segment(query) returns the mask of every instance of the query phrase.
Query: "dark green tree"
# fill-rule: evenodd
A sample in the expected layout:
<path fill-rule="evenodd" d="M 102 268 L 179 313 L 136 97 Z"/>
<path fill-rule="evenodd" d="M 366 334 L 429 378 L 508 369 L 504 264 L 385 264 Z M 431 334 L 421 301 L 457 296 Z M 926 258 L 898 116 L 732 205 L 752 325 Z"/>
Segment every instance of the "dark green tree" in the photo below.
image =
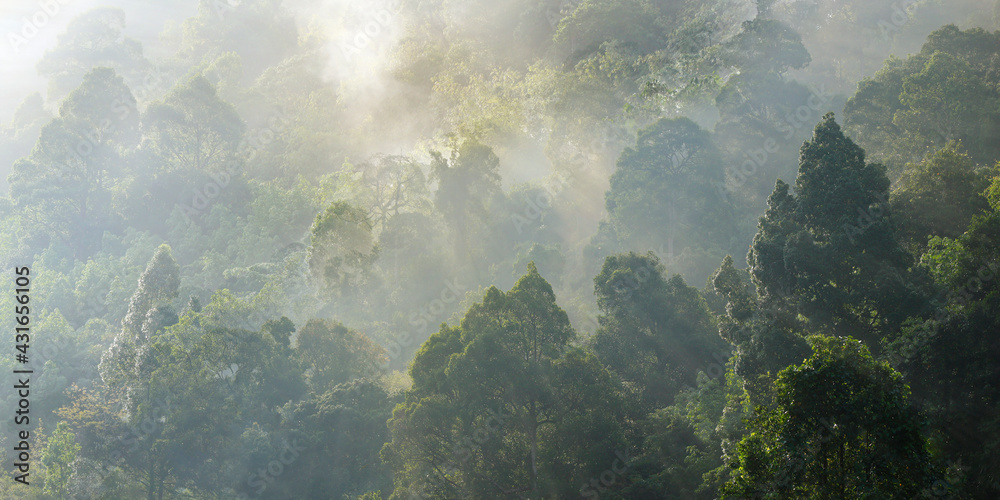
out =
<path fill-rule="evenodd" d="M 653 252 L 644 256 L 631 253 L 607 257 L 601 272 L 594 280 L 598 307 L 603 314 L 597 318 L 600 326 L 590 343 L 603 364 L 631 386 L 642 415 L 671 404 L 681 387 L 694 385 L 698 371 L 706 371 L 712 364 L 725 363 L 729 356 L 728 347 L 718 335 L 716 325 L 703 299 L 695 288 L 687 286 L 679 274 L 667 279 L 664 268 Z"/>
<path fill-rule="evenodd" d="M 519 496 L 532 498 L 577 496 L 581 486 L 615 462 L 615 450 L 624 450 L 620 389 L 594 355 L 569 345 L 575 334 L 548 284 L 530 264 L 527 272 L 507 294 L 490 287 L 481 303 L 473 304 L 458 327 L 444 326 L 423 345 L 410 368 L 413 383 L 405 402 L 397 406 L 389 423 L 392 439 L 383 450 L 383 457 L 393 466 L 396 487 L 392 499 L 421 493 L 446 497 L 489 498 Z"/>
<path fill-rule="evenodd" d="M 889 348 L 890 357 L 909 380 L 921 409 L 929 416 L 933 428 L 932 441 L 943 456 L 962 469 L 960 476 L 952 480 L 954 493 L 964 498 L 991 498 L 1000 493 L 1000 461 L 993 451 L 999 445 L 997 380 L 1000 375 L 1000 350 L 994 334 L 1000 327 L 1000 218 L 1000 200 L 994 200 L 990 211 L 974 217 L 965 232 L 954 239 L 932 238 L 922 261 L 940 286 L 940 292 L 932 302 L 937 310 L 932 318 L 910 321 Z M 1000 181 L 995 179 L 991 188 L 994 193 L 1000 187 Z"/>
<path fill-rule="evenodd" d="M 312 319 L 301 327 L 296 338 L 294 350 L 306 370 L 307 377 L 312 393 L 323 394 L 337 386 L 357 378 L 370 377 L 377 375 L 385 355 L 383 349 L 362 334 L 350 329 L 339 323 L 329 320 Z"/>
<path fill-rule="evenodd" d="M 789 69 L 798 69 L 807 65 L 812 59 L 802 43 L 802 38 L 794 29 L 779 21 L 765 18 L 764 14 L 755 19 L 743 22 L 741 31 L 725 44 L 724 57 L 728 63 L 747 71 L 775 74 L 779 76 Z"/>
<path fill-rule="evenodd" d="M 881 165 L 865 162 L 865 152 L 844 135 L 830 113 L 818 124 L 811 139 L 803 144 L 794 195 L 790 191 L 790 186 L 779 180 L 768 202 L 768 211 L 761 219 L 748 258 L 752 278 L 764 308 L 780 304 L 807 319 L 810 331 L 858 335 L 874 350 L 882 339 L 894 332 L 908 316 L 927 312 L 926 299 L 909 269 L 913 258 L 897 243 L 888 200 L 889 182 Z"/>
<path fill-rule="evenodd" d="M 310 231 L 310 243 L 308 249 L 308 265 L 319 289 L 339 302 L 334 305 L 342 311 L 346 309 L 346 302 L 360 293 L 371 277 L 371 267 L 377 256 L 377 248 L 373 240 L 371 220 L 363 210 L 348 203 L 339 201 L 333 203 L 323 212 L 317 215 Z"/>
<path fill-rule="evenodd" d="M 735 269 L 731 256 L 727 256 L 712 279 L 712 285 L 716 293 L 726 301 L 725 314 L 719 317 L 719 332 L 722 338 L 731 344 L 736 350 L 733 372 L 739 378 L 752 405 L 772 405 L 773 383 L 778 372 L 790 365 L 799 363 L 809 355 L 810 349 L 802 335 L 804 326 L 786 302 L 780 301 L 765 302 L 758 296 L 747 271 Z"/>
<path fill-rule="evenodd" d="M 913 498 L 930 487 L 934 477 L 926 442 L 922 435 L 920 418 L 908 402 L 909 391 L 900 374 L 883 361 L 876 361 L 858 340 L 815 336 L 810 338 L 815 353 L 801 365 L 791 366 L 780 372 L 776 384 L 776 407 L 770 410 L 762 408 L 748 425 L 750 432 L 736 447 L 733 477 L 722 489 L 722 498 L 789 498 L 834 499 L 857 498 Z"/>
<path fill-rule="evenodd" d="M 490 147 L 469 138 L 456 148 L 448 160 L 439 153 L 433 153 L 432 168 L 432 177 L 439 184 L 434 196 L 434 204 L 449 227 L 454 245 L 453 256 L 459 263 L 469 263 L 484 256 L 485 248 L 482 234 L 490 224 L 492 217 L 489 209 L 493 201 L 500 193 L 499 159 Z"/>
<path fill-rule="evenodd" d="M 916 254 L 920 254 L 925 248 L 929 237 L 939 237 L 956 238 L 964 232 L 973 217 L 990 208 L 984 193 L 990 182 L 989 174 L 997 172 L 991 169 L 977 168 L 959 143 L 950 143 L 917 164 L 908 164 L 901 177 L 898 185 L 892 193 L 890 203 L 898 225 L 898 235 L 904 245 Z"/>
<path fill-rule="evenodd" d="M 327 498 L 355 498 L 371 490 L 388 496 L 392 491 L 392 471 L 379 457 L 379 451 L 389 439 L 389 431 L 385 424 L 399 398 L 390 396 L 381 385 L 372 379 L 357 378 L 341 384 L 324 393 L 314 395 L 293 406 L 287 420 L 283 422 L 281 435 L 287 444 L 286 461 L 291 461 L 273 484 L 258 472 L 267 468 L 269 461 L 280 455 L 280 448 L 272 453 L 249 457 L 247 470 L 257 472 L 256 480 L 243 485 L 248 493 L 281 497 Z"/>

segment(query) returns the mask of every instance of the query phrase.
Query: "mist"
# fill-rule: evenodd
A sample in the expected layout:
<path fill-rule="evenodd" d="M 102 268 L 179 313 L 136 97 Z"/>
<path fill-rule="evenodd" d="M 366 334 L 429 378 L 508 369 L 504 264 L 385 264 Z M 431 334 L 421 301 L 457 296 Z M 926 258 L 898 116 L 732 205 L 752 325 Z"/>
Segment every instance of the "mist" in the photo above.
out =
<path fill-rule="evenodd" d="M 996 498 L 1000 491 L 997 413 L 1000 240 L 1000 2 L 992 0 L 462 0 L 180 0 L 172 2 L 53 0 L 0 5 L 0 96 L 0 257 L 5 269 L 0 320 L 10 331 L 1 363 L 13 382 L 0 392 L 5 469 L 0 498 L 330 498 L 359 500 L 429 498 Z"/>

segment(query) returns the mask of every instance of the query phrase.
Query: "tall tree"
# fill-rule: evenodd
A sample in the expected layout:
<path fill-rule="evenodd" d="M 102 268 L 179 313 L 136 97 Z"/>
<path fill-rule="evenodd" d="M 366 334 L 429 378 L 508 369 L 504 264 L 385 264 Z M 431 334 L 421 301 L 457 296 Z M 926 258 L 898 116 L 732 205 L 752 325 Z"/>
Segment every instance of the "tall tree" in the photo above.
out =
<path fill-rule="evenodd" d="M 469 138 L 453 151 L 451 157 L 447 159 L 439 153 L 433 153 L 432 170 L 432 177 L 439 184 L 434 197 L 435 208 L 442 214 L 452 233 L 454 257 L 459 263 L 473 263 L 476 257 L 482 257 L 481 238 L 476 237 L 491 223 L 490 204 L 500 193 L 499 159 L 490 147 Z"/>
<path fill-rule="evenodd" d="M 353 297 L 357 296 L 370 277 L 371 266 L 377 256 L 378 248 L 373 241 L 371 220 L 363 210 L 351 204 L 337 201 L 333 203 L 323 212 L 317 215 L 310 231 L 310 242 L 308 250 L 308 266 L 320 289 L 342 303 L 349 300 Z M 342 312 L 346 309 L 346 304 L 336 304 Z"/>
<path fill-rule="evenodd" d="M 128 311 L 122 322 L 122 328 L 102 357 L 99 369 L 103 381 L 108 387 L 121 394 L 127 414 L 134 412 L 144 396 L 140 388 L 149 366 L 143 366 L 142 352 L 148 352 L 150 337 L 162 328 L 177 322 L 177 314 L 172 312 L 171 303 L 177 296 L 180 283 L 180 269 L 173 257 L 169 246 L 163 243 L 157 249 L 140 278 L 138 286 L 129 303 Z"/>
<path fill-rule="evenodd" d="M 70 431 L 68 422 L 62 421 L 57 424 L 56 428 L 48 440 L 40 461 L 45 471 L 44 475 L 45 481 L 43 490 L 45 494 L 54 497 L 65 497 L 68 492 L 68 483 L 72 472 L 72 465 L 81 449 L 80 444 L 76 443 L 74 434 Z"/>
<path fill-rule="evenodd" d="M 357 378 L 372 377 L 376 375 L 385 355 L 383 349 L 363 335 L 333 321 L 312 319 L 301 328 L 295 341 L 295 353 L 307 371 L 307 379 L 313 393 L 324 394 L 340 384 L 346 383 Z"/>
<path fill-rule="evenodd" d="M 916 164 L 908 164 L 891 196 L 891 207 L 898 224 L 898 235 L 905 246 L 918 255 L 926 248 L 928 237 L 956 238 L 964 232 L 973 217 L 990 208 L 985 192 L 990 182 L 990 174 L 997 174 L 995 169 L 977 168 L 960 143 L 952 142 Z"/>
<path fill-rule="evenodd" d="M 735 269 L 731 256 L 727 256 L 712 279 L 713 290 L 726 301 L 725 314 L 719 318 L 719 334 L 736 349 L 736 355 L 733 370 L 735 375 L 739 377 L 752 405 L 771 404 L 774 379 L 781 370 L 808 357 L 810 350 L 803 336 L 804 325 L 795 312 L 782 301 L 764 302 L 756 292 L 747 271 Z"/>
<path fill-rule="evenodd" d="M 20 159 L 14 164 L 9 179 L 12 199 L 23 215 L 54 238 L 73 250 L 77 258 L 84 258 L 97 250 L 100 235 L 106 230 L 118 228 L 121 218 L 112 195 L 127 172 L 124 168 L 125 159 L 135 146 L 138 136 L 138 114 L 135 110 L 136 102 L 130 90 L 113 69 L 97 68 L 85 74 L 81 85 L 68 96 L 60 107 L 59 116 L 43 127 L 35 147 L 28 157 Z"/>
<path fill-rule="evenodd" d="M 779 180 L 768 202 L 768 211 L 761 219 L 748 258 L 751 275 L 764 305 L 783 304 L 808 318 L 811 331 L 858 335 L 874 350 L 883 338 L 896 330 L 906 317 L 927 312 L 926 299 L 909 269 L 913 258 L 897 243 L 888 200 L 889 183 L 882 165 L 865 162 L 865 152 L 845 136 L 830 113 L 817 125 L 812 138 L 803 144 L 794 195 L 789 190 L 790 186 Z"/>
<path fill-rule="evenodd" d="M 704 280 L 729 248 L 734 230 L 734 215 L 725 200 L 719 200 L 718 189 L 725 182 L 724 165 L 720 154 L 710 135 L 687 117 L 661 120 L 638 132 L 634 146 L 625 148 L 618 160 L 615 173 L 611 176 L 609 189 L 605 195 L 608 218 L 595 237 L 590 250 L 593 256 L 601 259 L 615 251 L 659 251 L 673 257 L 685 250 L 715 255 L 698 261 L 678 262 L 679 270 L 693 281 Z"/>
<path fill-rule="evenodd" d="M 218 2 L 211 0 L 199 0 L 197 16 L 186 19 L 181 27 L 181 44 L 178 56 L 195 64 L 206 59 L 212 60 L 222 53 L 235 52 L 242 57 L 249 78 L 255 78 L 265 69 L 292 55 L 297 45 L 298 33 L 294 15 L 283 7 L 278 0 L 255 0 L 242 3 Z"/>
<path fill-rule="evenodd" d="M 150 69 L 150 64 L 144 57 L 141 43 L 124 35 L 123 31 L 126 26 L 125 11 L 119 8 L 103 7 L 89 10 L 73 18 L 66 27 L 66 31 L 58 36 L 56 46 L 42 57 L 37 66 L 38 73 L 49 80 L 48 100 L 58 102 L 79 85 L 86 74 L 98 67 L 112 68 L 126 79 L 129 85 L 135 88 L 144 83 Z"/>
<path fill-rule="evenodd" d="M 399 402 L 399 395 L 390 396 L 379 382 L 371 379 L 359 378 L 338 385 L 325 393 L 314 395 L 292 406 L 289 416 L 283 424 L 282 434 L 297 455 L 277 481 L 268 485 L 263 477 L 248 488 L 251 495 L 258 492 L 279 497 L 315 497 L 354 498 L 373 490 L 388 495 L 392 490 L 392 472 L 388 465 L 380 460 L 379 451 L 390 438 L 386 422 L 391 416 L 394 405 Z M 253 459 L 246 469 L 253 471 L 265 470 L 272 455 L 264 455 Z"/>

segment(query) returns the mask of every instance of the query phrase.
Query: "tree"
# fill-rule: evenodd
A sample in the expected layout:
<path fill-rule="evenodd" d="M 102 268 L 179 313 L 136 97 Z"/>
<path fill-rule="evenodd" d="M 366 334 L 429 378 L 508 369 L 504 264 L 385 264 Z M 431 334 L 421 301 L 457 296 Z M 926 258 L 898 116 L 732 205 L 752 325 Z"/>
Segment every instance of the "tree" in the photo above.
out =
<path fill-rule="evenodd" d="M 179 83 L 160 101 L 150 104 L 142 118 L 146 137 L 143 148 L 156 153 L 164 164 L 161 170 L 166 171 L 179 169 L 185 171 L 204 172 L 220 176 L 225 175 L 226 180 L 240 171 L 232 165 L 238 165 L 237 151 L 245 129 L 245 123 L 233 107 L 219 98 L 213 85 L 203 75 L 198 75 L 185 82 Z"/>
<path fill-rule="evenodd" d="M 0 165 L 11 166 L 17 159 L 29 155 L 39 135 L 42 126 L 53 120 L 50 112 L 44 108 L 44 102 L 40 93 L 36 92 L 26 97 L 16 109 L 10 123 L 0 126 Z M 6 175 L 0 181 L 0 190 L 6 191 Z M 7 168 L 5 173 L 11 173 Z"/>
<path fill-rule="evenodd" d="M 673 257 L 685 250 L 703 250 L 718 257 L 703 259 L 716 262 L 730 245 L 733 232 L 733 216 L 726 202 L 719 199 L 718 188 L 724 184 L 725 177 L 722 159 L 709 134 L 688 118 L 662 119 L 639 132 L 634 147 L 627 147 L 620 156 L 605 197 L 608 217 L 591 244 L 594 256 L 602 258 L 613 251 L 620 250 L 645 252 L 654 249 Z M 693 281 L 706 278 L 710 270 L 703 262 L 679 262 L 680 270 Z"/>
<path fill-rule="evenodd" d="M 989 170 L 976 167 L 959 143 L 952 142 L 917 164 L 908 164 L 901 177 L 898 186 L 892 193 L 890 203 L 897 220 L 899 239 L 918 256 L 925 249 L 928 237 L 939 237 L 956 238 L 968 227 L 971 219 L 990 207 L 984 193 L 989 184 Z"/>
<path fill-rule="evenodd" d="M 425 176 L 419 165 L 409 158 L 402 156 L 377 155 L 358 167 L 365 187 L 363 204 L 369 211 L 369 217 L 378 228 L 384 227 L 389 218 L 397 216 L 401 213 L 419 211 L 430 207 Z"/>
<path fill-rule="evenodd" d="M 110 68 L 97 68 L 85 74 L 82 84 L 69 95 L 60 107 L 59 116 L 43 127 L 35 147 L 29 156 L 19 160 L 13 165 L 9 179 L 12 200 L 25 217 L 45 230 L 50 236 L 72 249 L 78 258 L 84 258 L 97 250 L 100 235 L 104 230 L 117 229 L 121 218 L 112 196 L 127 172 L 122 168 L 124 159 L 135 146 L 138 136 L 138 115 L 135 111 L 136 101 L 122 79 Z"/>
<path fill-rule="evenodd" d="M 861 343 L 851 338 L 814 337 L 809 337 L 815 353 L 801 365 L 788 367 L 779 373 L 776 384 L 776 406 L 773 410 L 761 409 L 749 426 L 751 433 L 737 445 L 733 477 L 722 489 L 722 498 L 913 498 L 931 485 L 934 477 L 926 442 L 921 433 L 920 418 L 908 403 L 909 390 L 898 373 L 884 361 L 875 361 Z"/>
<path fill-rule="evenodd" d="M 72 465 L 81 449 L 80 444 L 76 443 L 74 434 L 70 431 L 68 423 L 60 421 L 57 425 L 55 430 L 49 438 L 41 457 L 41 462 L 45 471 L 45 482 L 43 490 L 46 495 L 63 499 L 67 494 L 67 488 L 72 469 Z"/>
<path fill-rule="evenodd" d="M 810 59 L 798 35 L 779 22 L 759 18 L 745 23 L 741 32 L 732 40 L 723 44 L 722 59 L 737 70 L 714 95 L 714 103 L 719 112 L 719 122 L 715 125 L 713 138 L 720 146 L 725 164 L 729 166 L 724 185 L 716 188 L 739 209 L 754 215 L 766 207 L 766 198 L 772 188 L 773 179 L 793 175 L 797 166 L 798 148 L 809 133 L 809 122 L 837 106 L 821 91 L 813 91 L 800 82 L 783 76 L 790 69 L 804 67 Z M 754 220 L 740 217 L 751 224 Z"/>
<path fill-rule="evenodd" d="M 697 386 L 686 389 L 679 393 L 674 404 L 657 410 L 649 415 L 640 425 L 643 435 L 640 454 L 627 464 L 628 470 L 624 479 L 628 484 L 620 493 L 620 499 L 647 498 L 653 500 L 696 499 L 718 499 L 719 486 L 726 481 L 729 468 L 723 459 L 723 448 L 729 448 L 741 414 L 731 406 L 743 394 L 737 379 L 730 370 L 721 378 L 716 372 L 711 376 L 703 371 L 698 374 Z"/>
<path fill-rule="evenodd" d="M 762 12 L 757 18 L 743 22 L 741 31 L 726 43 L 724 57 L 731 65 L 736 66 L 745 71 L 775 74 L 779 76 L 787 70 L 803 68 L 811 61 L 811 57 L 803 45 L 801 36 L 792 28 L 779 21 L 765 18 L 766 14 Z"/>
<path fill-rule="evenodd" d="M 310 244 L 308 250 L 308 259 L 309 267 L 320 289 L 342 300 L 349 298 L 352 293 L 357 293 L 367 282 L 372 264 L 377 256 L 377 248 L 373 241 L 371 220 L 363 210 L 345 202 L 334 202 L 323 212 L 317 215 L 310 231 Z"/>
<path fill-rule="evenodd" d="M 246 171 L 255 178 L 290 180 L 301 174 L 309 178 L 317 178 L 328 172 L 331 158 L 358 157 L 369 153 L 358 132 L 348 128 L 349 121 L 343 115 L 346 103 L 338 100 L 338 89 L 329 85 L 323 73 L 329 54 L 319 40 L 304 41 L 297 55 L 291 56 L 268 68 L 256 79 L 252 87 L 240 91 L 241 98 L 234 103 L 251 131 L 249 144 L 254 147 L 254 152 L 247 160 Z M 256 63 L 259 55 L 254 53 L 250 55 Z M 254 36 L 255 43 L 260 38 Z"/>
<path fill-rule="evenodd" d="M 272 336 L 276 342 L 286 347 L 290 347 L 290 337 L 295 331 L 295 327 L 289 318 L 283 316 L 278 320 L 269 320 L 263 325 L 262 330 Z M 188 307 L 195 312 L 200 312 L 200 305 L 197 305 L 197 311 L 195 307 Z M 192 297 L 192 301 L 196 301 L 196 297 Z"/>
<path fill-rule="evenodd" d="M 439 184 L 434 196 L 434 205 L 442 215 L 451 230 L 453 243 L 453 256 L 458 262 L 469 263 L 482 253 L 479 246 L 474 243 L 482 231 L 481 227 L 489 224 L 491 217 L 489 210 L 492 199 L 500 194 L 500 175 L 498 171 L 499 159 L 491 148 L 469 138 L 453 151 L 450 158 L 446 159 L 439 153 L 432 153 L 432 177 Z"/>
<path fill-rule="evenodd" d="M 198 0 L 198 15 L 185 19 L 181 28 L 181 45 L 178 56 L 194 64 L 204 60 L 214 60 L 220 53 L 237 52 L 246 65 L 247 77 L 255 78 L 265 69 L 279 62 L 292 54 L 297 46 L 298 31 L 293 14 L 282 7 L 280 2 L 273 0 L 257 0 L 239 4 L 209 0 Z"/>
<path fill-rule="evenodd" d="M 327 320 L 312 319 L 301 328 L 295 341 L 295 351 L 307 372 L 307 379 L 313 393 L 322 394 L 332 390 L 337 386 L 357 378 L 371 377 L 377 374 L 385 356 L 384 350 L 365 336 L 346 327 L 342 324 Z"/>
<path fill-rule="evenodd" d="M 997 95 L 976 73 L 971 65 L 961 58 L 942 52 L 931 55 L 923 69 L 918 73 L 910 75 L 904 79 L 899 99 L 904 107 L 896 112 L 892 121 L 903 129 L 931 139 L 933 143 L 940 144 L 971 136 L 969 128 L 992 122 L 989 104 L 997 102 Z"/>
<path fill-rule="evenodd" d="M 931 239 L 920 264 L 928 268 L 941 290 L 932 302 L 938 308 L 934 317 L 911 320 L 889 347 L 890 358 L 913 386 L 914 398 L 930 420 L 934 445 L 946 457 L 965 468 L 955 485 L 955 493 L 965 498 L 992 498 L 1000 492 L 999 459 L 993 451 L 1000 443 L 998 428 L 998 395 L 995 382 L 1000 375 L 1000 350 L 994 334 L 1000 326 L 1000 286 L 997 281 L 1000 274 L 1000 204 L 994 198 L 990 211 L 974 217 L 964 233 L 953 239 L 937 237 Z M 996 192 L 1000 182 L 995 178 L 989 192 Z"/>
<path fill-rule="evenodd" d="M 606 0 L 589 0 L 572 4 L 573 8 L 566 17 L 559 19 L 553 40 L 558 48 L 574 62 L 595 51 L 605 42 L 617 40 L 634 47 L 641 54 L 651 53 L 666 45 L 665 32 L 655 9 L 650 3 L 633 0 L 622 2 L 613 2 Z"/>
<path fill-rule="evenodd" d="M 396 487 L 392 499 L 419 492 L 449 497 L 489 498 L 516 495 L 535 498 L 578 494 L 578 486 L 608 467 L 615 460 L 614 451 L 623 447 L 622 413 L 618 387 L 593 354 L 568 346 L 575 334 L 565 313 L 555 303 L 554 293 L 531 263 L 527 272 L 507 294 L 491 286 L 481 301 L 470 308 L 458 328 L 445 325 L 422 346 L 409 370 L 414 382 L 403 403 L 397 406 L 389 423 L 392 439 L 383 450 L 383 457 L 393 465 Z M 581 441 L 583 434 L 594 439 Z"/>
<path fill-rule="evenodd" d="M 338 385 L 324 393 L 314 395 L 294 405 L 288 419 L 283 422 L 282 436 L 293 446 L 304 448 L 274 484 L 267 485 L 268 494 L 278 497 L 315 497 L 352 498 L 370 491 L 388 494 L 393 490 L 390 467 L 379 459 L 379 451 L 389 439 L 389 431 L 386 424 L 399 397 L 389 395 L 381 384 L 371 379 L 357 378 Z M 273 455 L 264 455 L 263 459 L 247 466 L 247 470 L 255 471 L 266 468 Z"/>
<path fill-rule="evenodd" d="M 803 144 L 795 194 L 790 193 L 788 185 L 779 180 L 768 202 L 768 210 L 761 220 L 747 259 L 752 277 L 764 306 L 782 304 L 807 318 L 813 331 L 858 335 L 873 349 L 910 315 L 927 313 L 926 299 L 915 276 L 908 271 L 912 259 L 897 242 L 888 200 L 889 182 L 881 165 L 865 162 L 865 152 L 845 136 L 830 113 L 817 125 L 812 138 Z"/>
<path fill-rule="evenodd" d="M 147 399 L 142 387 L 150 366 L 144 365 L 142 353 L 147 352 L 151 336 L 164 327 L 177 322 L 177 316 L 170 308 L 170 304 L 177 295 L 180 280 L 179 267 L 173 258 L 169 246 L 163 243 L 157 249 L 139 280 L 139 284 L 129 303 L 128 311 L 122 322 L 122 328 L 101 358 L 99 369 L 101 377 L 105 384 L 120 397 L 125 413 L 132 416 L 142 402 Z"/>
<path fill-rule="evenodd" d="M 125 12 L 121 8 L 104 7 L 89 10 L 73 18 L 67 26 L 66 31 L 58 36 L 55 48 L 46 52 L 37 65 L 38 74 L 49 80 L 48 98 L 52 102 L 57 102 L 78 86 L 87 73 L 98 67 L 112 68 L 126 79 L 130 86 L 137 88 L 144 80 L 151 65 L 144 57 L 141 43 L 124 35 L 123 31 L 126 25 Z"/>
<path fill-rule="evenodd" d="M 245 448 L 248 434 L 257 429 L 276 431 L 281 420 L 279 408 L 298 401 L 306 392 L 302 371 L 291 350 L 264 330 L 258 332 L 215 326 L 209 314 L 188 311 L 179 323 L 158 331 L 136 351 L 136 370 L 143 377 L 131 384 L 132 405 L 124 415 L 125 423 L 133 430 L 129 448 L 112 452 L 112 461 L 124 458 L 123 466 L 142 488 L 149 499 L 161 499 L 182 488 L 197 492 L 220 492 L 246 481 L 240 452 Z"/>
<path fill-rule="evenodd" d="M 600 326 L 590 343 L 604 365 L 634 387 L 642 415 L 671 404 L 678 391 L 684 386 L 694 386 L 697 372 L 729 357 L 726 346 L 718 336 L 717 329 L 704 301 L 696 289 L 689 287 L 678 274 L 667 280 L 662 264 L 654 254 L 641 255 L 630 253 L 607 257 L 600 274 L 594 279 L 598 307 L 603 314 L 597 318 Z"/>
<path fill-rule="evenodd" d="M 1000 128 L 1000 92 L 993 83 L 998 69 L 998 51 L 1000 32 L 990 33 L 978 28 L 963 31 L 951 24 L 930 33 L 920 52 L 905 59 L 889 58 L 880 72 L 861 82 L 855 95 L 849 99 L 844 109 L 845 127 L 873 157 L 885 163 L 894 177 L 909 163 L 915 163 L 954 140 L 960 140 L 967 149 L 972 161 L 979 164 L 993 164 L 1000 159 L 1000 150 L 993 139 Z"/>
<path fill-rule="evenodd" d="M 804 326 L 786 302 L 780 301 L 765 302 L 758 296 L 747 271 L 734 268 L 732 256 L 727 256 L 713 277 L 712 284 L 713 290 L 726 301 L 725 309 L 726 314 L 719 317 L 719 332 L 721 337 L 735 347 L 736 353 L 733 371 L 740 380 L 751 405 L 770 405 L 772 401 L 774 377 L 783 369 L 808 357 L 810 350 L 803 336 Z"/>

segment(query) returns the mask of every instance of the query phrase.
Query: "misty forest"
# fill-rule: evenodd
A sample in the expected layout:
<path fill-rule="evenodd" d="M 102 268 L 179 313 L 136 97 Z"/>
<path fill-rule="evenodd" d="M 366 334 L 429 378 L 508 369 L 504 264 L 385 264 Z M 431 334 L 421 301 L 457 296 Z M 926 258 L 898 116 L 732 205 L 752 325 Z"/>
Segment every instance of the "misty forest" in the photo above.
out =
<path fill-rule="evenodd" d="M 0 9 L 4 31 L 0 113 L 0 322 L 3 326 L 1 395 L 2 499 L 836 499 L 1000 499 L 1000 0 L 182 0 L 44 0 L 5 3 Z"/>

